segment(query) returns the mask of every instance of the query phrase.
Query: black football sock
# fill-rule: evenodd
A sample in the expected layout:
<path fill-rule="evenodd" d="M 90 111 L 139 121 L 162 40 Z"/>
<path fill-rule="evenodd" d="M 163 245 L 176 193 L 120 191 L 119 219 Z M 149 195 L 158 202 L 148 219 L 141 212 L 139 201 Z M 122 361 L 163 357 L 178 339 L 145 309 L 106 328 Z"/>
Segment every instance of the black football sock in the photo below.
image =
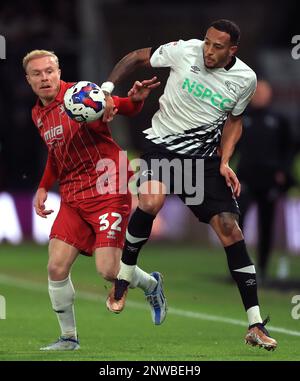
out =
<path fill-rule="evenodd" d="M 257 290 L 256 274 L 254 265 L 249 257 L 246 246 L 244 240 L 242 240 L 224 248 L 227 255 L 227 258 L 229 269 L 233 278 L 237 284 L 246 311 L 251 307 L 259 305 L 258 301 Z"/>
<path fill-rule="evenodd" d="M 132 265 L 136 265 L 138 256 L 140 251 L 142 247 L 147 241 L 150 236 L 152 228 L 153 222 L 156 216 L 150 214 L 145 212 L 139 208 L 137 208 L 131 217 L 127 228 L 125 245 L 124 246 L 121 260 L 124 264 L 134 266 Z"/>

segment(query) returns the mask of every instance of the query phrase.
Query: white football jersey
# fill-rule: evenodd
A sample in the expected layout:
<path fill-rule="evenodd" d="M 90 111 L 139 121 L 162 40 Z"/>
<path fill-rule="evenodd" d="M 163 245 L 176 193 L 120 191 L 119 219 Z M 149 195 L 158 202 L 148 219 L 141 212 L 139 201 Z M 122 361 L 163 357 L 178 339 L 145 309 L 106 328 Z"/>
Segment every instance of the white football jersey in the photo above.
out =
<path fill-rule="evenodd" d="M 242 114 L 250 100 L 256 88 L 256 76 L 253 70 L 238 58 L 234 57 L 233 62 L 224 68 L 207 69 L 204 63 L 203 52 L 204 41 L 193 39 L 188 41 L 181 40 L 160 46 L 152 55 L 150 61 L 152 67 L 170 67 L 170 74 L 163 93 L 159 100 L 160 107 L 152 119 L 152 127 L 144 131 L 146 137 L 154 143 L 161 145 L 165 148 L 176 153 L 200 157 L 205 157 L 214 155 L 220 142 L 223 125 L 229 113 L 235 116 Z"/>

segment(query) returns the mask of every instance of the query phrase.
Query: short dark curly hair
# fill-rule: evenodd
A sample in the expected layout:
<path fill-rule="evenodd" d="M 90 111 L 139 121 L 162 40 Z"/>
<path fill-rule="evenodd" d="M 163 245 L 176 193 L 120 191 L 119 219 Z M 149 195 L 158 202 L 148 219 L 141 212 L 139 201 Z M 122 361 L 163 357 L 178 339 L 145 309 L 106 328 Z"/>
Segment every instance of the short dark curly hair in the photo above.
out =
<path fill-rule="evenodd" d="M 240 41 L 240 29 L 238 25 L 232 21 L 225 19 L 220 19 L 211 23 L 209 27 L 212 27 L 220 31 L 228 33 L 230 36 L 230 42 L 234 45 L 238 45 Z"/>

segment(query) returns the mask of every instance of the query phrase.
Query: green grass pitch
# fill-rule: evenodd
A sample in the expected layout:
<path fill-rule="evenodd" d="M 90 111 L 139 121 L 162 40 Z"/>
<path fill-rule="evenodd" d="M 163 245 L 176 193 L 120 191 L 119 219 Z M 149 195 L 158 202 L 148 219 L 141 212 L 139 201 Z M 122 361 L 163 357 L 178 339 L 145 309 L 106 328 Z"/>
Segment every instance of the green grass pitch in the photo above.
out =
<path fill-rule="evenodd" d="M 162 326 L 153 326 L 148 307 L 140 290 L 130 290 L 126 309 L 119 316 L 106 311 L 105 300 L 110 284 L 99 277 L 95 271 L 94 259 L 84 257 L 80 257 L 73 267 L 72 278 L 76 291 L 76 317 L 81 347 L 78 352 L 48 353 L 40 352 L 39 347 L 54 341 L 59 335 L 58 323 L 51 309 L 47 291 L 47 248 L 28 243 L 20 246 L 0 245 L 0 294 L 6 298 L 6 319 L 0 320 L 0 360 L 92 360 L 103 361 L 126 360 L 156 361 L 160 360 L 199 361 L 222 360 L 264 361 L 283 360 L 300 360 L 300 320 L 292 319 L 291 312 L 293 306 L 291 302 L 292 296 L 300 292 L 296 290 L 282 292 L 268 289 L 261 289 L 259 293 L 263 316 L 271 314 L 270 332 L 279 342 L 278 348 L 274 353 L 247 346 L 243 342 L 246 329 L 246 316 L 236 287 L 229 281 L 226 259 L 222 249 L 171 244 L 159 245 L 150 242 L 140 256 L 140 266 L 149 272 L 157 270 L 164 274 L 166 296 L 168 300 L 169 312 L 166 320 Z M 292 271 L 294 276 L 300 273 L 300 258 L 292 258 Z M 273 257 L 272 272 L 277 257 Z"/>

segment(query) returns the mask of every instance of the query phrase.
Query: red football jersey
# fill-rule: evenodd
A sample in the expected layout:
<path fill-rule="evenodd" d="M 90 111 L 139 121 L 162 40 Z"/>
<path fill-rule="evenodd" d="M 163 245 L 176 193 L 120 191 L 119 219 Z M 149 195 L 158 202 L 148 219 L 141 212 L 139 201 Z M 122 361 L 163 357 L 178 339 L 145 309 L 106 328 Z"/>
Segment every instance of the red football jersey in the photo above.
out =
<path fill-rule="evenodd" d="M 39 99 L 32 110 L 32 118 L 48 148 L 48 166 L 50 162 L 52 170 L 59 183 L 62 200 L 68 202 L 87 199 L 101 195 L 108 197 L 112 194 L 127 193 L 127 180 L 131 174 L 127 157 L 122 153 L 120 148 L 112 138 L 108 125 L 100 119 L 90 123 L 79 123 L 69 118 L 64 109 L 63 98 L 66 90 L 74 84 L 61 81 L 59 92 L 53 102 L 46 106 L 42 105 Z M 133 103 L 130 99 L 113 96 L 114 103 L 120 114 L 132 116 L 141 110 L 143 102 Z"/>

